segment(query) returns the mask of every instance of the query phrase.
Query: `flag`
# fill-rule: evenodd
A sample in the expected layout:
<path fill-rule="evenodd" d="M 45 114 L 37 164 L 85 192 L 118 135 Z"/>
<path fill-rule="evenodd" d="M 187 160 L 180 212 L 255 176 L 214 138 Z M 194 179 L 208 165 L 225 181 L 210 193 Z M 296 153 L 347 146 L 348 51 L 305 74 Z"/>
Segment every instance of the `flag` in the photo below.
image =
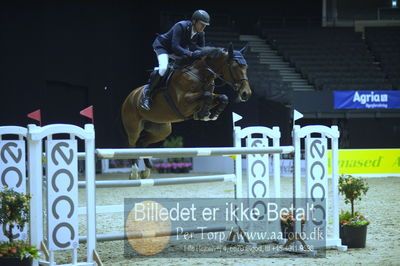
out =
<path fill-rule="evenodd" d="M 233 128 L 235 127 L 235 123 L 243 118 L 242 117 L 242 116 L 239 115 L 234 112 L 232 112 Z"/>
<path fill-rule="evenodd" d="M 242 116 L 239 115 L 233 112 L 232 111 L 232 115 L 233 121 L 234 123 L 242 119 Z"/>
<path fill-rule="evenodd" d="M 40 126 L 42 125 L 41 114 L 41 110 L 39 109 L 37 110 L 32 112 L 27 115 L 27 117 L 32 119 L 38 121 Z"/>
<path fill-rule="evenodd" d="M 294 120 L 295 121 L 302 118 L 303 116 L 303 114 L 294 109 L 293 121 Z"/>
<path fill-rule="evenodd" d="M 90 106 L 81 111 L 80 112 L 81 115 L 91 119 L 92 120 L 92 124 L 94 124 L 93 108 L 93 106 Z"/>

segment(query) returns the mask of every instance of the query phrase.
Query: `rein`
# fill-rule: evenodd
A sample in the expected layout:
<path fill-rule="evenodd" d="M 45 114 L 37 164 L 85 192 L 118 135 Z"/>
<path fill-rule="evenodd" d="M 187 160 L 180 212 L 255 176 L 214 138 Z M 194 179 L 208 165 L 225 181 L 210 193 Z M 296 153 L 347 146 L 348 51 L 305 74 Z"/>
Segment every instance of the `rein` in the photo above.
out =
<path fill-rule="evenodd" d="M 235 90 L 233 91 L 238 91 L 240 87 L 240 84 L 244 81 L 248 81 L 248 78 L 242 78 L 236 79 L 234 76 L 232 69 L 232 64 L 229 60 L 228 63 L 228 67 L 231 78 L 233 81 L 233 83 L 227 81 L 224 77 L 224 76 L 217 73 L 209 66 L 205 60 L 203 60 L 206 66 L 205 70 L 211 73 L 215 76 L 214 81 L 217 79 L 221 80 L 224 83 L 217 85 L 214 86 L 217 87 L 221 87 L 227 84 L 228 84 Z M 194 77 L 200 81 L 203 85 L 205 88 L 205 86 L 211 84 L 206 81 L 205 81 L 200 77 L 193 72 L 192 72 L 190 68 L 185 68 L 188 70 L 184 73 L 186 73 Z"/>
<path fill-rule="evenodd" d="M 192 118 L 194 116 L 186 117 L 180 112 L 180 111 L 174 102 L 167 88 L 168 88 L 168 83 L 166 87 L 163 91 L 163 94 L 166 101 L 178 117 L 183 120 L 188 120 Z M 203 89 L 214 83 L 215 78 L 213 78 L 210 83 L 204 80 L 190 69 L 191 66 L 183 68 L 187 71 L 180 71 L 183 73 L 187 73 L 201 82 Z M 216 74 L 211 68 L 207 66 L 206 70 L 214 74 L 215 75 Z M 171 72 L 171 76 L 172 74 L 174 72 Z M 170 80 L 169 77 L 168 80 Z"/>
<path fill-rule="evenodd" d="M 191 70 L 196 66 L 192 65 L 184 67 L 182 73 L 188 74 L 198 80 L 201 84 L 203 89 L 206 90 L 211 84 L 215 87 L 221 87 L 227 84 L 229 84 L 236 92 L 240 90 L 240 86 L 244 81 L 248 81 L 248 78 L 242 78 L 236 79 L 233 72 L 232 68 L 233 68 L 231 60 L 227 58 L 227 63 L 229 71 L 230 77 L 233 82 L 228 82 L 225 77 L 221 74 L 216 73 L 207 63 L 203 58 L 202 60 L 205 65 L 205 70 L 213 75 L 213 77 L 210 82 L 204 79 Z M 192 117 L 185 117 L 179 110 L 173 101 L 167 89 L 163 91 L 163 93 L 165 98 L 167 102 L 171 107 L 178 117 L 183 120 L 187 120 Z M 221 80 L 223 83 L 219 85 L 215 85 L 215 80 L 217 79 Z"/>
<path fill-rule="evenodd" d="M 231 77 L 234 83 L 233 84 L 229 84 L 235 89 L 233 90 L 238 91 L 240 87 L 240 84 L 244 81 L 248 81 L 248 78 L 243 78 L 235 79 L 234 74 L 233 76 L 232 65 L 230 62 L 228 62 L 229 70 Z M 227 83 L 226 79 L 225 81 L 224 79 L 225 83 Z"/>

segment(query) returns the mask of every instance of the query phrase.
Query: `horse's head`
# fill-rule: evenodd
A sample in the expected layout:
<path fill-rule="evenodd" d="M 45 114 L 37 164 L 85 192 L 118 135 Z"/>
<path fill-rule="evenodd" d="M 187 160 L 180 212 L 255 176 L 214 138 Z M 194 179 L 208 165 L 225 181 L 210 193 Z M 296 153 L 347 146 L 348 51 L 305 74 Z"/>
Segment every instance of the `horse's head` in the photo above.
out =
<path fill-rule="evenodd" d="M 230 44 L 227 53 L 227 65 L 226 63 L 222 70 L 222 75 L 225 80 L 231 85 L 238 94 L 237 101 L 243 102 L 247 101 L 250 97 L 252 93 L 247 76 L 247 63 L 243 55 L 247 49 L 247 46 L 246 46 L 240 50 L 234 50 L 232 44 Z"/>
<path fill-rule="evenodd" d="M 248 47 L 243 47 L 240 51 L 232 49 L 234 45 L 230 44 L 227 50 L 221 48 L 211 47 L 202 47 L 200 56 L 206 60 L 206 64 L 214 71 L 216 71 L 219 78 L 223 80 L 227 83 L 236 91 L 238 95 L 237 100 L 241 102 L 247 101 L 250 97 L 252 93 L 248 80 L 247 75 L 247 64 L 245 59 L 243 55 Z"/>

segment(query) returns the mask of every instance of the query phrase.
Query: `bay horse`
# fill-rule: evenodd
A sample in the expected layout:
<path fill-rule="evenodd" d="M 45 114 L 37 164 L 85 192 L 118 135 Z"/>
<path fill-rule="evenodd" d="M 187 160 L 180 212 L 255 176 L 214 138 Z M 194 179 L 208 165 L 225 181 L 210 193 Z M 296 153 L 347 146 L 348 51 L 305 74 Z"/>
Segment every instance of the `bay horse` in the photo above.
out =
<path fill-rule="evenodd" d="M 189 65 L 176 69 L 170 77 L 166 88 L 163 93 L 157 92 L 153 97 L 151 110 L 147 111 L 140 107 L 140 100 L 144 86 L 135 89 L 126 97 L 121 109 L 121 116 L 124 129 L 127 134 L 130 147 L 146 148 L 151 144 L 165 140 L 172 132 L 171 123 L 181 122 L 188 119 L 207 120 L 216 120 L 228 103 L 228 99 L 226 95 L 214 93 L 216 79 L 221 79 L 237 92 L 237 101 L 244 102 L 248 100 L 252 93 L 247 76 L 247 64 L 243 56 L 247 47 L 235 51 L 231 43 L 228 49 L 213 47 L 201 47 L 200 59 L 196 60 Z M 135 179 L 139 178 L 137 160 L 133 160 L 132 172 L 130 178 Z M 141 178 L 146 178 L 150 173 L 151 161 L 145 158 L 146 171 Z"/>

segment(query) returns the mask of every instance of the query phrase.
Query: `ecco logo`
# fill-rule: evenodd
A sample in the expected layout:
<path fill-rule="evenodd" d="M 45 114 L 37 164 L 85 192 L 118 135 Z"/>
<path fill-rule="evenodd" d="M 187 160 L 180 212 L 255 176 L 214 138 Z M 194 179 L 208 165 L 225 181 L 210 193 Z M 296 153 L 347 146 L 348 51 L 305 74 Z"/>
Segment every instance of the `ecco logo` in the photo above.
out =
<path fill-rule="evenodd" d="M 74 145 L 76 146 L 76 141 L 56 141 L 54 140 L 47 143 L 48 157 L 47 155 L 48 165 L 48 171 L 49 175 L 48 186 L 49 196 L 48 205 L 50 220 L 50 234 L 52 242 L 57 248 L 61 249 L 68 248 L 75 244 L 78 232 L 75 231 L 74 220 L 76 213 L 77 207 L 74 200 L 74 193 L 77 189 L 75 167 L 76 160 L 74 160 L 76 153 Z"/>
<path fill-rule="evenodd" d="M 6 186 L 13 189 L 15 191 L 22 193 L 26 193 L 25 176 L 25 141 L 21 140 L 17 140 L 13 141 L 0 141 L 0 187 Z M 17 239 L 21 237 L 22 232 L 15 227 L 13 231 L 13 239 Z M 2 224 L 3 232 L 6 230 L 6 225 Z"/>
<path fill-rule="evenodd" d="M 307 141 L 307 149 L 308 155 L 307 162 L 311 162 L 307 167 L 308 197 L 311 198 L 311 203 L 314 207 L 314 212 L 318 210 L 322 213 L 322 219 L 319 220 L 315 217 L 321 217 L 321 215 L 316 215 L 315 212 L 312 221 L 312 223 L 317 226 L 323 225 L 326 218 L 326 207 L 320 203 L 326 203 L 327 179 L 327 166 L 326 162 L 327 146 L 325 138 L 308 138 Z"/>

